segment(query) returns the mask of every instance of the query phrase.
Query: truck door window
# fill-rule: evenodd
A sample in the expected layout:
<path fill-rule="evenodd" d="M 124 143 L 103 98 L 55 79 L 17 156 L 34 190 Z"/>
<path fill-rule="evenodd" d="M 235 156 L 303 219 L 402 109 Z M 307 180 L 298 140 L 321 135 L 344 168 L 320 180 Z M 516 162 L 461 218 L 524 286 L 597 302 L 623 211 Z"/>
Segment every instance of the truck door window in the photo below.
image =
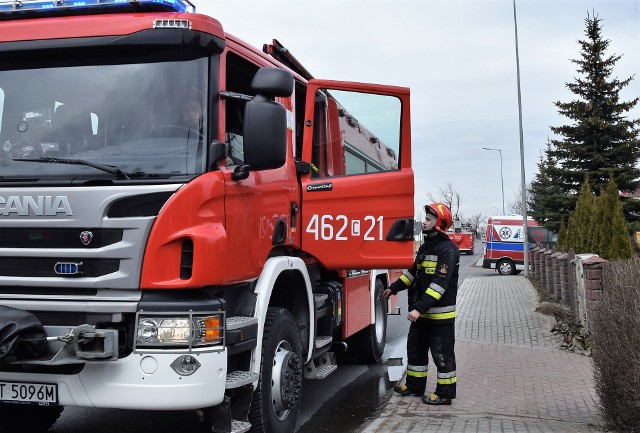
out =
<path fill-rule="evenodd" d="M 225 99 L 225 141 L 228 147 L 228 154 L 234 164 L 240 164 L 244 163 L 243 132 L 244 101 L 237 99 Z M 241 93 L 247 95 L 251 95 L 250 86 L 251 82 L 259 67 L 259 66 L 252 63 L 231 52 L 227 53 L 226 74 L 226 91 Z"/>
<path fill-rule="evenodd" d="M 400 141 L 400 118 L 401 108 L 399 99 L 390 96 L 334 90 L 317 92 L 315 100 L 315 112 L 312 154 L 312 178 L 320 178 L 347 175 L 357 175 L 378 172 L 398 170 L 398 157 Z"/>

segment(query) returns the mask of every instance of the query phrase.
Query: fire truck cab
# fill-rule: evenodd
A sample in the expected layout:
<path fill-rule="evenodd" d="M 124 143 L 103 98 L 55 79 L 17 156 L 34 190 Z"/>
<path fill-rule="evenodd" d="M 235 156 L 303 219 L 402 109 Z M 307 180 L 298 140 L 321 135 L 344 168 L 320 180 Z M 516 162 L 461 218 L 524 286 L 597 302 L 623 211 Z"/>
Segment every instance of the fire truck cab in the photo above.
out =
<path fill-rule="evenodd" d="M 6 433 L 47 431 L 66 406 L 195 411 L 214 432 L 293 432 L 296 426 L 303 378 L 322 379 L 336 369 L 336 352 L 360 364 L 380 361 L 385 347 L 387 303 L 382 292 L 398 276 L 389 270 L 409 267 L 413 260 L 413 172 L 411 168 L 410 103 L 409 88 L 315 79 L 276 39 L 258 49 L 227 33 L 216 19 L 195 12 L 195 7 L 187 0 L 85 0 L 76 3 L 57 0 L 0 0 L 0 304 L 0 426 Z"/>

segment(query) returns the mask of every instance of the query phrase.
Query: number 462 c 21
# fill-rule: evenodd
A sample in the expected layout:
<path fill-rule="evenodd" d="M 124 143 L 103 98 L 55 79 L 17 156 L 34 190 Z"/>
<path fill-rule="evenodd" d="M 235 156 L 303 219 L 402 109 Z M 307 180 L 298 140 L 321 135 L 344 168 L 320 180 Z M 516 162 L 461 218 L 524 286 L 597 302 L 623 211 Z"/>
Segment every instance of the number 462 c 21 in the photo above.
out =
<path fill-rule="evenodd" d="M 306 232 L 312 234 L 315 240 L 322 240 L 329 241 L 333 240 L 340 241 L 346 241 L 352 238 L 361 238 L 366 241 L 383 240 L 383 216 L 364 216 L 363 220 L 357 219 L 350 219 L 345 215 L 323 215 L 313 214 L 309 222 L 306 227 Z"/>

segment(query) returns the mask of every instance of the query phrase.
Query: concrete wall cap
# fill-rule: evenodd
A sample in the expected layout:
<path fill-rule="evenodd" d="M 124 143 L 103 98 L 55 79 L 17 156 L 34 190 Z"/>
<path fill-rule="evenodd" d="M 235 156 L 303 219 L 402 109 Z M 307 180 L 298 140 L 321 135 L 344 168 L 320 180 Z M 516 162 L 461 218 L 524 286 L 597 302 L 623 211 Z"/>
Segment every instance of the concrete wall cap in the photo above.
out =
<path fill-rule="evenodd" d="M 601 263 L 608 263 L 608 260 L 605 259 L 597 256 L 593 256 L 584 261 L 584 265 L 589 265 Z"/>

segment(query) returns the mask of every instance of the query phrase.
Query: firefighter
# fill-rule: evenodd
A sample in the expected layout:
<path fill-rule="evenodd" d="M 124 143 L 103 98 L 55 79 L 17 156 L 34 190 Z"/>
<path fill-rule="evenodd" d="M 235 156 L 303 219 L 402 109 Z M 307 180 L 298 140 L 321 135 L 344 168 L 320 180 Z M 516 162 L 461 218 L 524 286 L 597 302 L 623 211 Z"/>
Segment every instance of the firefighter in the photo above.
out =
<path fill-rule="evenodd" d="M 411 322 L 407 342 L 407 353 L 408 361 L 405 383 L 394 386 L 394 391 L 404 396 L 411 395 L 421 396 L 424 403 L 432 405 L 449 405 L 456 396 L 456 366 L 454 350 L 455 334 L 455 314 L 460 254 L 458 249 L 445 233 L 452 224 L 452 216 L 448 207 L 441 203 L 432 203 L 424 207 L 426 215 L 422 224 L 424 239 L 423 245 L 419 248 L 412 268 L 405 271 L 401 277 L 389 286 L 384 293 L 386 297 L 408 288 L 408 314 L 407 319 Z M 426 390 L 429 351 L 437 370 L 437 384 L 435 392 L 427 394 Z"/>

